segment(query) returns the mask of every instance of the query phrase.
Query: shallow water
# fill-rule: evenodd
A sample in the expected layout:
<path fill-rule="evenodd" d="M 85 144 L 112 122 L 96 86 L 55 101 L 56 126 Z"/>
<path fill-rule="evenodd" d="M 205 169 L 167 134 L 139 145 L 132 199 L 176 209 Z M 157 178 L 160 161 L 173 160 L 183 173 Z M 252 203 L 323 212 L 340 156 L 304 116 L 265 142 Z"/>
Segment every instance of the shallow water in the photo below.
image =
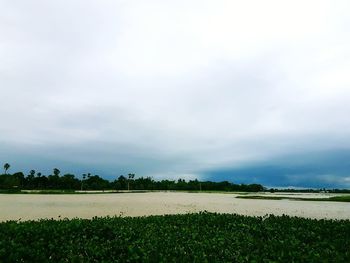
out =
<path fill-rule="evenodd" d="M 148 193 L 97 194 L 74 194 L 70 195 L 66 194 L 51 195 L 47 194 L 43 195 L 37 194 L 0 194 L 0 221 L 11 220 L 27 220 L 45 218 L 90 218 L 96 216 L 136 216 L 170 214 L 205 211 L 225 213 L 236 213 L 246 215 L 262 216 L 268 214 L 297 216 L 313 218 L 344 219 L 350 219 L 350 203 L 340 202 L 277 200 L 265 200 L 239 199 L 235 198 L 238 194 L 208 193 L 159 192 L 150 192 Z M 303 193 L 297 195 L 304 197 Z M 309 193 L 307 197 L 313 197 Z"/>

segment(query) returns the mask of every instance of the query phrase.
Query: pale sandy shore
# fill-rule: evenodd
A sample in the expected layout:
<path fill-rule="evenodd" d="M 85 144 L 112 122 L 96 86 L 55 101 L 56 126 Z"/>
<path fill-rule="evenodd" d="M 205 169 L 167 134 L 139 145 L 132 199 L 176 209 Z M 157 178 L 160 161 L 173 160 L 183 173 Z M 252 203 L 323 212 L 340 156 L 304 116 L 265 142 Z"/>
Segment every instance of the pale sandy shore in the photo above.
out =
<path fill-rule="evenodd" d="M 235 213 L 244 215 L 263 216 L 267 214 L 295 216 L 322 219 L 320 218 L 335 219 L 350 219 L 350 203 L 334 202 L 301 201 L 285 200 L 265 200 L 237 199 L 235 194 L 207 193 L 158 192 L 152 192 L 148 193 L 131 193 L 109 194 L 88 194 L 84 195 L 74 194 L 70 195 L 10 194 L 0 194 L 0 221 L 13 220 L 28 220 L 46 218 L 91 218 L 95 216 L 139 216 L 152 215 L 175 214 L 204 211 L 224 213 Z"/>

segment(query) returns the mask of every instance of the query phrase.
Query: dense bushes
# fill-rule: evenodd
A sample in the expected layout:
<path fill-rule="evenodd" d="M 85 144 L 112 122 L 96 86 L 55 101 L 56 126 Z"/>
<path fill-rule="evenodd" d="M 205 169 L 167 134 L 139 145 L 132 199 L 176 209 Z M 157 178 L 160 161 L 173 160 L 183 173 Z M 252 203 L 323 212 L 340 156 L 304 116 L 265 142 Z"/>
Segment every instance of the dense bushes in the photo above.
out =
<path fill-rule="evenodd" d="M 56 221 L 52 220 L 32 221 L 19 223 L 15 222 L 0 223 L 0 262 L 350 262 L 350 221 L 314 220 L 284 216 L 280 217 L 270 216 L 265 218 L 223 214 L 200 213 L 196 214 L 142 217 L 138 218 L 96 218 L 92 220 L 77 219 Z"/>

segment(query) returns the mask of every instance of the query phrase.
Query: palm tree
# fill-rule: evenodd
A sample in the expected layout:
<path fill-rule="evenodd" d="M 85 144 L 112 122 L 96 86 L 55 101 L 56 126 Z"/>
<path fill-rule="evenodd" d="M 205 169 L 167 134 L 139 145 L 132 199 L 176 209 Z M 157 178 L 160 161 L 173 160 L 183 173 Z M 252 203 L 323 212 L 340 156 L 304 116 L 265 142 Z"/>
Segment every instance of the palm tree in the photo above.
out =
<path fill-rule="evenodd" d="M 128 176 L 128 191 L 130 191 L 130 179 L 133 179 L 135 176 L 135 174 L 129 173 Z"/>
<path fill-rule="evenodd" d="M 38 180 L 37 178 L 38 183 L 38 187 L 39 189 L 42 188 L 42 176 L 41 178 L 42 175 L 39 171 L 37 174 Z"/>
<path fill-rule="evenodd" d="M 83 178 L 81 184 L 81 192 L 83 189 L 83 183 L 86 178 L 86 174 L 83 174 Z"/>
<path fill-rule="evenodd" d="M 59 176 L 60 172 L 60 170 L 56 168 L 53 169 L 53 173 L 55 176 Z"/>
<path fill-rule="evenodd" d="M 6 175 L 7 173 L 8 169 L 9 171 L 10 165 L 9 163 L 5 163 L 4 166 L 4 170 Z"/>

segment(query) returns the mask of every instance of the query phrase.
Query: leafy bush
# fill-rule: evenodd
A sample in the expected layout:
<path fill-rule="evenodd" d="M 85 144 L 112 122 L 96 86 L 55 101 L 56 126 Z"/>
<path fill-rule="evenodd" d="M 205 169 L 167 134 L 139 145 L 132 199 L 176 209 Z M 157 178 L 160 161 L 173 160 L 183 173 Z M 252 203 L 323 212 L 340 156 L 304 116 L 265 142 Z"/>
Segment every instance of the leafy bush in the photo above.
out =
<path fill-rule="evenodd" d="M 111 217 L 88 219 L 27 221 L 23 222 L 8 221 L 0 224 L 0 262 L 350 262 L 350 220 L 315 220 L 284 216 L 252 217 L 226 214 L 200 213 L 194 214 L 139 217 L 135 218 Z"/>

